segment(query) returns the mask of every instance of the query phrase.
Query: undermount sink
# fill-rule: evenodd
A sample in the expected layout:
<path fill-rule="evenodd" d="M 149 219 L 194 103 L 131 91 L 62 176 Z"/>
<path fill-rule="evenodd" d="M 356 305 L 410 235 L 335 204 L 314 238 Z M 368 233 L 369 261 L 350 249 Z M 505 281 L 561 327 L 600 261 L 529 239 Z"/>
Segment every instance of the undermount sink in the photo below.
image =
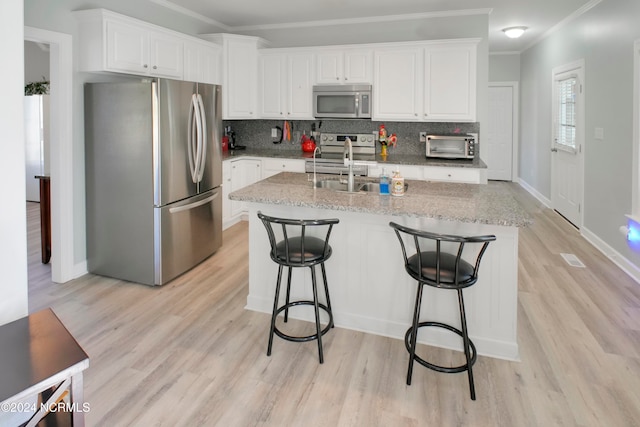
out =
<path fill-rule="evenodd" d="M 366 182 L 368 183 L 361 184 L 359 187 L 358 191 L 379 193 L 380 191 L 380 187 L 379 183 L 373 182 Z"/>
<path fill-rule="evenodd" d="M 347 184 L 346 182 L 344 183 L 337 180 L 323 180 L 316 182 L 315 188 L 323 188 L 335 190 L 340 191 L 347 191 Z"/>
<path fill-rule="evenodd" d="M 321 180 L 321 181 L 316 182 L 315 188 L 321 188 L 334 190 L 336 191 L 347 192 L 347 183 L 336 180 Z M 354 191 L 351 193 L 362 193 L 379 194 L 380 185 L 376 182 L 367 182 L 365 183 L 357 183 L 354 187 Z M 409 184 L 405 183 L 405 192 L 406 192 Z"/>

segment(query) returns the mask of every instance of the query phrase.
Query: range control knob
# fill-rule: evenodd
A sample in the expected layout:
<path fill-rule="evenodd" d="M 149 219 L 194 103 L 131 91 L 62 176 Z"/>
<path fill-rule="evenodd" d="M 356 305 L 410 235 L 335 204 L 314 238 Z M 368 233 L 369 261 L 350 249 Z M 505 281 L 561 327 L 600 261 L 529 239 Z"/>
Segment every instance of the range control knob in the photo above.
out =
<path fill-rule="evenodd" d="M 373 136 L 367 136 L 366 141 L 368 142 L 372 142 L 373 140 Z"/>
<path fill-rule="evenodd" d="M 327 138 L 330 140 L 328 141 L 333 141 L 334 138 L 331 136 Z"/>

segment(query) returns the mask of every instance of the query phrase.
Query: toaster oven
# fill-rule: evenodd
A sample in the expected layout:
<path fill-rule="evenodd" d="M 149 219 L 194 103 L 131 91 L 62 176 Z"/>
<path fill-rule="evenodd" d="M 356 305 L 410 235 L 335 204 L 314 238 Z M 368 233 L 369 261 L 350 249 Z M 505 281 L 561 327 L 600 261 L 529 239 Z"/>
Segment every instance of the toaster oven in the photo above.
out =
<path fill-rule="evenodd" d="M 426 140 L 426 158 L 467 159 L 474 159 L 476 151 L 476 144 L 475 137 L 471 135 L 427 135 Z"/>

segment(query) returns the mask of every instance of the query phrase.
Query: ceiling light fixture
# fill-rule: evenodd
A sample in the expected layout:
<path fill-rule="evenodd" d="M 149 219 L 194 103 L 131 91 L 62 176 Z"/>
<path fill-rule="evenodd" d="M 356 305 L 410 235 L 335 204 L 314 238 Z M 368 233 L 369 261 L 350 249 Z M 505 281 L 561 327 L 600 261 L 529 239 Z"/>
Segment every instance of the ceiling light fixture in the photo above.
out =
<path fill-rule="evenodd" d="M 517 27 L 512 27 L 506 28 L 502 30 L 508 38 L 519 38 L 527 29 L 527 27 L 521 26 L 515 26 Z"/>

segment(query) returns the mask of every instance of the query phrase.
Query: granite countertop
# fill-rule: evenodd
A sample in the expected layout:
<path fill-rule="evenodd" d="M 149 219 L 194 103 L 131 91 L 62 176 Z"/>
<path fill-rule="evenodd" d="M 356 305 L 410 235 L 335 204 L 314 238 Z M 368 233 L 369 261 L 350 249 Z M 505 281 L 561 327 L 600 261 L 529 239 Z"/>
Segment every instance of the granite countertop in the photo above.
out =
<path fill-rule="evenodd" d="M 395 154 L 391 151 L 385 160 L 377 152 L 375 160 L 380 164 L 397 165 L 406 165 L 427 166 L 450 167 L 475 168 L 486 169 L 487 165 L 480 159 L 476 158 L 472 160 L 456 159 L 428 159 L 425 155 Z M 231 150 L 223 152 L 223 160 L 244 157 L 262 157 L 288 159 L 309 159 L 313 158 L 313 153 L 309 153 L 298 150 L 279 150 L 259 149 L 247 147 L 246 149 L 240 150 Z"/>
<path fill-rule="evenodd" d="M 384 196 L 374 193 L 349 193 L 320 188 L 314 189 L 306 174 L 287 172 L 283 172 L 231 193 L 228 197 L 233 200 L 261 203 L 388 215 L 431 218 L 469 223 L 522 227 L 532 223 L 532 219 L 511 195 L 505 183 L 491 182 L 485 185 L 437 182 L 407 180 L 408 190 L 403 197 Z M 357 177 L 355 182 L 378 182 L 374 179 Z M 336 179 L 336 175 L 318 175 L 318 179 Z"/>

